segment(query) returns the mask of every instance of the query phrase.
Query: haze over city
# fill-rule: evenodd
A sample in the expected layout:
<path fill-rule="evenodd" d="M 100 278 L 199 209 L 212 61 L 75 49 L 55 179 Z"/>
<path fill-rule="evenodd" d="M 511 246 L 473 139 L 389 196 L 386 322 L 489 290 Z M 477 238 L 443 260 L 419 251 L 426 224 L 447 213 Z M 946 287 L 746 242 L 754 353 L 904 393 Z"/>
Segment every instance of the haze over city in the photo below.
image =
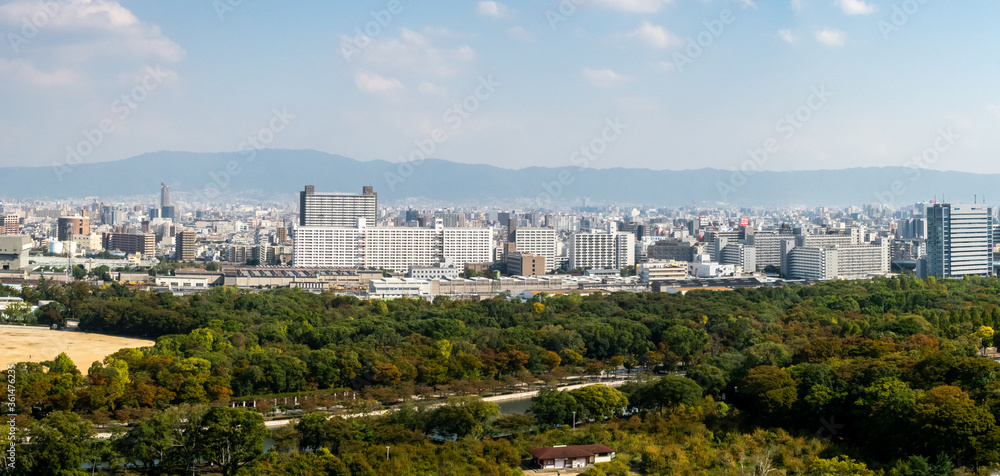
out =
<path fill-rule="evenodd" d="M 506 168 L 578 166 L 666 169 L 740 168 L 749 150 L 775 139 L 775 151 L 759 168 L 770 170 L 835 169 L 864 166 L 910 166 L 930 169 L 996 173 L 1000 116 L 998 32 L 992 23 L 1000 11 L 997 1 L 954 6 L 933 1 L 797 0 L 789 2 L 650 0 L 481 1 L 442 6 L 410 1 L 259 3 L 230 0 L 150 2 L 12 0 L 0 5 L 0 103 L 0 166 L 49 166 L 67 161 L 68 148 L 81 151 L 85 163 L 112 161 L 159 150 L 216 152 L 240 150 L 278 115 L 287 123 L 255 145 L 268 148 L 312 149 L 362 160 L 405 160 L 421 142 L 436 137 L 430 156 L 456 162 L 489 164 Z M 572 154 L 602 135 L 609 120 L 620 125 L 621 133 L 596 159 L 582 162 Z M 955 140 L 931 160 L 915 161 L 943 132 Z"/>

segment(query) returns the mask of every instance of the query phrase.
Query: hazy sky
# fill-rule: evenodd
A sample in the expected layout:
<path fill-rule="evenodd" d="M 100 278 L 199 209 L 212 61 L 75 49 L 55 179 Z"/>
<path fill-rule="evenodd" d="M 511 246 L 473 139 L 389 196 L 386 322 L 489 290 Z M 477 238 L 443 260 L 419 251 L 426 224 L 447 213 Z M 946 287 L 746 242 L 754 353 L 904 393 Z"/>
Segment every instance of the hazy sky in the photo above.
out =
<path fill-rule="evenodd" d="M 83 162 L 110 161 L 157 150 L 232 151 L 249 147 L 315 149 L 359 159 L 397 161 L 418 151 L 418 142 L 436 158 L 514 168 L 571 165 L 641 167 L 669 169 L 750 167 L 748 149 L 771 148 L 751 165 L 774 170 L 910 165 L 950 170 L 1000 172 L 1000 27 L 1000 1 L 945 2 L 937 0 L 877 1 L 855 0 L 562 0 L 485 2 L 168 0 L 124 2 L 97 0 L 14 0 L 0 4 L 0 165 L 45 166 L 66 160 L 71 147 Z"/>

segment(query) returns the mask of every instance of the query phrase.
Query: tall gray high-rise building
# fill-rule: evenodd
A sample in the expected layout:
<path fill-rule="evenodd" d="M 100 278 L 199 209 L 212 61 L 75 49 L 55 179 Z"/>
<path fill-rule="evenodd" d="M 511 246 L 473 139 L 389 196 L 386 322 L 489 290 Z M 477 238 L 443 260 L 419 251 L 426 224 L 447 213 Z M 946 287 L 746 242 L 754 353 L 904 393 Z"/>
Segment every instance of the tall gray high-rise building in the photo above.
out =
<path fill-rule="evenodd" d="M 159 216 L 162 218 L 176 220 L 176 214 L 175 207 L 170 204 L 169 193 L 169 186 L 168 186 L 161 182 L 161 200 Z"/>
<path fill-rule="evenodd" d="M 169 197 L 169 186 L 168 186 L 161 182 L 161 200 L 160 207 L 170 206 Z"/>
<path fill-rule="evenodd" d="M 316 193 L 314 185 L 307 185 L 300 195 L 300 226 L 335 227 L 356 227 L 360 218 L 364 218 L 367 226 L 375 226 L 377 222 L 377 194 L 371 186 L 364 186 L 361 194 L 333 193 Z"/>
<path fill-rule="evenodd" d="M 993 274 L 993 212 L 991 207 L 981 204 L 935 204 L 927 209 L 927 250 L 926 265 L 922 274 L 939 278 L 954 278 L 969 275 L 989 276 Z"/>

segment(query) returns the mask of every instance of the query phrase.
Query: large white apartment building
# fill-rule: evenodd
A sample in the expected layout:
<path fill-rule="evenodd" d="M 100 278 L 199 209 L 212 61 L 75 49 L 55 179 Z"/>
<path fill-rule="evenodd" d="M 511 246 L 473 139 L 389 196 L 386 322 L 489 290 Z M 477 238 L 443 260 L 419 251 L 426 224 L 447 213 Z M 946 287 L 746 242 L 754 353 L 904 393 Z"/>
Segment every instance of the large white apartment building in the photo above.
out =
<path fill-rule="evenodd" d="M 635 237 L 633 233 L 621 232 L 610 233 L 598 231 L 584 233 L 576 233 L 570 236 L 568 252 L 570 269 L 582 268 L 601 269 L 621 269 L 635 264 Z"/>
<path fill-rule="evenodd" d="M 355 228 L 327 227 L 297 227 L 294 235 L 293 260 L 295 266 L 306 267 L 389 269 L 398 272 L 405 272 L 414 267 L 430 267 L 449 259 L 457 267 L 462 268 L 467 263 L 493 262 L 492 228 L 446 228 L 438 224 L 435 228 L 395 227 L 367 227 L 361 224 Z"/>
<path fill-rule="evenodd" d="M 308 184 L 300 194 L 299 226 L 353 227 L 359 218 L 365 219 L 367 226 L 375 226 L 377 222 L 378 205 L 376 192 L 369 186 L 363 187 L 362 194 L 336 193 L 316 193 L 314 186 Z"/>
<path fill-rule="evenodd" d="M 875 244 L 846 245 L 829 247 L 819 246 L 795 246 L 794 241 L 788 240 L 782 243 L 782 272 L 786 277 L 812 280 L 845 279 L 863 278 L 874 275 L 884 275 L 890 273 L 890 248 L 887 240 L 880 240 Z"/>
<path fill-rule="evenodd" d="M 522 253 L 545 257 L 545 269 L 546 273 L 550 273 L 555 269 L 556 257 L 558 253 L 557 248 L 557 239 L 556 230 L 549 228 L 516 228 L 515 233 L 516 251 Z"/>

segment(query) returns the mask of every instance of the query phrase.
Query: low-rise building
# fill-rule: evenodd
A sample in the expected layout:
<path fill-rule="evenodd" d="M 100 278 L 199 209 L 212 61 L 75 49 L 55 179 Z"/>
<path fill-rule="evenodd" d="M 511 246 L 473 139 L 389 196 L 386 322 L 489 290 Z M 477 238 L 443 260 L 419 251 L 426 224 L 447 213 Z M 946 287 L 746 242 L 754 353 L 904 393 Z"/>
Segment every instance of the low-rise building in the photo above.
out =
<path fill-rule="evenodd" d="M 687 276 L 688 268 L 688 263 L 686 262 L 669 260 L 671 261 L 653 261 L 642 263 L 637 265 L 640 282 L 644 283 L 648 283 L 659 280 L 683 279 Z"/>
<path fill-rule="evenodd" d="M 27 267 L 29 263 L 29 252 L 33 245 L 31 237 L 24 235 L 0 236 L 0 269 L 5 270 L 17 270 Z"/>
<path fill-rule="evenodd" d="M 383 278 L 379 279 L 371 280 L 369 287 L 369 296 L 373 298 L 382 299 L 411 298 L 431 297 L 431 282 L 427 280 L 408 278 Z"/>
<path fill-rule="evenodd" d="M 452 266 L 434 266 L 430 267 L 411 267 L 408 273 L 408 277 L 420 279 L 442 279 L 440 278 L 453 279 L 458 278 L 461 276 L 463 269 Z"/>
<path fill-rule="evenodd" d="M 535 463 L 542 469 L 563 469 L 586 468 L 596 464 L 610 462 L 615 456 L 615 450 L 604 445 L 594 444 L 593 445 L 559 446 L 529 449 L 528 451 L 532 456 Z"/>
<path fill-rule="evenodd" d="M 527 253 L 515 252 L 507 255 L 507 273 L 511 275 L 520 276 L 536 276 L 546 274 L 546 257 Z"/>
<path fill-rule="evenodd" d="M 697 278 L 701 278 L 725 276 L 730 276 L 735 274 L 735 266 L 733 265 L 712 262 L 710 256 L 706 254 L 696 256 L 695 261 L 688 263 L 688 274 L 693 277 Z"/>

